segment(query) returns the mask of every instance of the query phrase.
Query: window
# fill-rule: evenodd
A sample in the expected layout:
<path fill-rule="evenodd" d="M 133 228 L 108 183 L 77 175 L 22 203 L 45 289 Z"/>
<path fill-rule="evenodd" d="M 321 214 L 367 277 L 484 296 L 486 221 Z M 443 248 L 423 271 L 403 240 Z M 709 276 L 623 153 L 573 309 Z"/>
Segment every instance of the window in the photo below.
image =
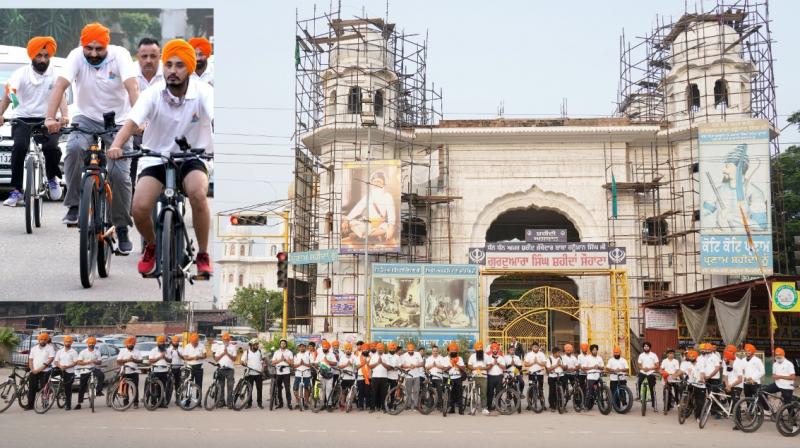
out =
<path fill-rule="evenodd" d="M 660 217 L 651 217 L 645 219 L 642 230 L 642 234 L 645 244 L 652 245 L 666 245 L 667 243 L 668 228 L 666 220 Z"/>
<path fill-rule="evenodd" d="M 670 289 L 670 282 L 644 281 L 643 284 L 643 293 L 644 297 L 649 298 L 664 297 Z"/>
<path fill-rule="evenodd" d="M 715 82 L 714 89 L 715 108 L 726 108 L 728 105 L 728 88 L 727 83 L 724 79 L 720 79 Z"/>
<path fill-rule="evenodd" d="M 415 246 L 424 245 L 427 240 L 427 229 L 425 221 L 419 218 L 414 217 L 402 219 L 402 223 L 401 240 L 403 245 L 410 245 Z"/>
<path fill-rule="evenodd" d="M 687 95 L 687 110 L 691 112 L 698 112 L 700 108 L 700 93 L 697 84 L 691 83 L 687 88 L 686 97 Z"/>
<path fill-rule="evenodd" d="M 228 274 L 228 283 L 233 283 L 233 274 Z"/>
<path fill-rule="evenodd" d="M 383 117 L 384 105 L 384 99 L 382 90 L 376 90 L 374 97 L 374 113 L 376 117 Z"/>
<path fill-rule="evenodd" d="M 351 87 L 349 92 L 347 105 L 348 109 L 348 113 L 353 114 L 361 114 L 362 110 L 362 93 L 360 87 Z"/>
<path fill-rule="evenodd" d="M 238 281 L 238 285 L 239 287 L 243 287 L 244 282 L 243 279 L 243 274 L 239 274 Z"/>
<path fill-rule="evenodd" d="M 245 254 L 245 246 L 243 245 L 240 246 L 239 254 L 240 256 L 244 256 Z"/>
<path fill-rule="evenodd" d="M 331 117 L 335 116 L 337 111 L 337 97 L 336 90 L 332 90 L 329 95 L 328 110 L 328 116 Z"/>
<path fill-rule="evenodd" d="M 272 245 L 270 250 L 271 256 L 276 256 L 277 254 L 277 247 L 276 245 Z"/>

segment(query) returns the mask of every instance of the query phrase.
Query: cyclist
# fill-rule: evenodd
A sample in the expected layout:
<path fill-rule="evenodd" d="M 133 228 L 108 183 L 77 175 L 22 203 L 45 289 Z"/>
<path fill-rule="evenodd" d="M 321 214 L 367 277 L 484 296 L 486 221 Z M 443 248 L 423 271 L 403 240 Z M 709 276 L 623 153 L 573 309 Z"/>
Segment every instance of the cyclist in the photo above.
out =
<path fill-rule="evenodd" d="M 212 347 L 212 355 L 214 359 L 220 366 L 218 383 L 220 392 L 225 399 L 225 405 L 231 408 L 232 406 L 234 381 L 234 367 L 237 354 L 237 349 L 236 345 L 231 343 L 231 335 L 227 332 L 223 332 L 221 336 L 222 344 L 217 344 Z"/>
<path fill-rule="evenodd" d="M 669 347 L 666 352 L 666 357 L 661 361 L 660 368 L 664 382 L 664 387 L 671 387 L 672 400 L 676 400 L 680 393 L 679 387 L 680 377 L 680 363 L 675 357 L 675 350 Z M 665 410 L 668 410 L 671 405 L 670 403 L 664 403 Z"/>
<path fill-rule="evenodd" d="M 646 380 L 649 386 L 649 392 L 653 408 L 655 408 L 655 385 L 656 379 L 655 374 L 657 373 L 659 361 L 657 355 L 651 351 L 652 344 L 646 341 L 642 345 L 643 351 L 639 356 L 637 360 L 637 364 L 639 371 L 637 379 L 637 400 L 641 400 L 640 394 L 642 382 Z"/>
<path fill-rule="evenodd" d="M 419 404 L 419 397 L 420 387 L 424 373 L 424 361 L 422 356 L 419 352 L 415 351 L 415 345 L 412 343 L 406 343 L 406 352 L 401 357 L 400 363 L 402 368 L 409 371 L 410 376 L 404 380 L 410 400 L 410 407 L 415 412 Z"/>
<path fill-rule="evenodd" d="M 794 388 L 794 382 L 796 377 L 794 365 L 791 361 L 786 360 L 784 348 L 776 348 L 774 353 L 773 374 L 774 383 L 767 386 L 764 390 L 768 393 L 775 393 L 780 392 L 782 397 L 783 404 L 789 404 L 792 400 Z"/>
<path fill-rule="evenodd" d="M 199 337 L 197 333 L 193 333 L 188 336 L 189 343 L 185 346 L 180 354 L 182 358 L 191 369 L 192 380 L 198 387 L 198 391 L 202 394 L 203 368 L 203 361 L 207 356 L 205 346 L 199 344 Z"/>
<path fill-rule="evenodd" d="M 703 374 L 704 366 L 701 358 L 696 351 L 691 350 L 686 354 L 690 364 L 686 372 L 688 377 L 687 381 L 693 392 L 694 400 L 694 417 L 698 422 L 702 411 L 704 401 L 706 397 L 706 386 Z M 705 349 L 705 344 L 700 344 L 700 349 Z"/>
<path fill-rule="evenodd" d="M 108 153 L 110 159 L 119 159 L 123 154 L 123 147 L 135 130 L 147 123 L 147 130 L 143 136 L 143 147 L 166 155 L 176 149 L 175 137 L 185 137 L 191 146 L 210 150 L 213 145 L 212 125 L 214 114 L 213 90 L 202 82 L 192 81 L 189 76 L 195 69 L 196 61 L 191 46 L 180 38 L 166 43 L 163 49 L 162 58 L 165 81 L 154 85 L 144 92 L 115 138 Z M 166 183 L 166 163 L 152 157 L 141 160 L 140 172 L 133 204 L 133 216 L 137 229 L 147 243 L 138 266 L 139 272 L 145 276 L 156 270 L 154 224 L 152 218 L 152 211 Z M 192 217 L 199 251 L 195 260 L 198 275 L 207 276 L 213 272 L 207 251 L 210 225 L 210 211 L 207 200 L 208 182 L 208 169 L 205 163 L 196 159 L 190 159 L 179 165 L 181 183 L 192 208 Z"/>
<path fill-rule="evenodd" d="M 32 410 L 35 400 L 36 393 L 43 387 L 46 381 L 48 381 L 53 362 L 55 358 L 55 351 L 53 346 L 50 342 L 50 334 L 42 332 L 37 337 L 37 344 L 30 348 L 28 359 L 28 368 L 30 371 L 28 389 L 28 406 L 25 410 Z"/>
<path fill-rule="evenodd" d="M 262 353 L 259 347 L 259 340 L 256 338 L 251 338 L 248 344 L 248 350 L 245 350 L 241 360 L 241 364 L 251 369 L 249 373 L 246 377 L 247 382 L 251 385 L 250 395 L 247 401 L 246 408 L 251 408 L 252 404 L 252 390 L 256 389 L 257 404 L 260 409 L 263 409 L 262 393 L 263 385 L 263 379 L 264 361 Z"/>
<path fill-rule="evenodd" d="M 556 401 L 557 397 L 557 392 L 556 387 L 564 387 L 566 378 L 564 377 L 559 378 L 562 373 L 564 372 L 563 361 L 558 347 L 553 347 L 551 354 L 547 359 L 546 365 L 546 369 L 548 373 L 548 399 L 550 411 L 555 413 L 557 405 Z"/>
<path fill-rule="evenodd" d="M 524 382 L 522 374 L 522 369 L 523 365 L 521 357 L 516 354 L 517 348 L 521 347 L 519 342 L 509 344 L 508 352 L 504 355 L 504 359 L 506 367 L 506 371 L 514 376 L 516 382 L 520 393 L 521 394 L 524 389 Z"/>
<path fill-rule="evenodd" d="M 119 352 L 117 356 L 117 365 L 122 366 L 122 373 L 124 377 L 129 379 L 133 382 L 135 391 L 133 408 L 138 408 L 139 394 L 138 390 L 139 378 L 138 364 L 142 362 L 142 356 L 138 349 L 135 349 L 136 339 L 133 335 L 125 339 L 123 348 Z M 127 396 L 126 398 L 126 405 L 127 403 Z"/>
<path fill-rule="evenodd" d="M 523 367 L 528 371 L 529 377 L 529 387 L 533 387 L 535 379 L 537 390 L 534 394 L 538 393 L 541 396 L 543 396 L 544 374 L 547 360 L 544 352 L 540 350 L 540 346 L 538 342 L 533 342 L 530 347 L 524 358 Z M 532 403 L 529 402 L 527 408 L 528 410 L 532 409 Z"/>
<path fill-rule="evenodd" d="M 83 401 L 84 395 L 87 390 L 92 371 L 93 371 L 97 381 L 96 392 L 97 397 L 103 397 L 102 389 L 105 379 L 104 373 L 99 366 L 102 365 L 102 356 L 100 350 L 96 350 L 96 338 L 92 336 L 86 339 L 87 348 L 83 349 L 79 354 L 77 363 L 76 374 L 79 378 L 78 402 L 74 410 L 79 410 Z"/>
<path fill-rule="evenodd" d="M 54 360 L 55 365 L 61 372 L 64 389 L 66 397 L 64 410 L 71 411 L 72 397 L 72 387 L 74 382 L 75 372 L 75 367 L 79 359 L 78 352 L 71 347 L 74 341 L 72 336 L 66 335 L 63 340 L 64 347 L 57 351 Z"/>
<path fill-rule="evenodd" d="M 624 385 L 627 381 L 623 378 L 629 372 L 629 366 L 627 360 L 621 356 L 621 351 L 620 347 L 614 347 L 613 352 L 613 356 L 606 362 L 606 368 L 609 373 L 609 378 L 610 390 L 614 391 L 620 384 Z M 627 406 L 624 395 L 620 404 L 623 406 Z"/>
<path fill-rule="evenodd" d="M 159 42 L 151 37 L 144 37 L 138 43 L 136 56 L 138 72 L 137 73 L 137 80 L 140 93 L 144 91 L 149 87 L 164 79 L 161 61 L 161 51 Z M 138 159 L 131 159 L 131 181 L 135 191 L 136 178 L 138 163 Z M 135 145 L 141 145 L 143 137 L 139 134 L 133 136 Z"/>
<path fill-rule="evenodd" d="M 370 354 L 369 349 L 369 343 L 364 342 L 361 349 L 356 357 L 354 361 L 354 366 L 357 370 L 357 377 L 356 385 L 358 394 L 357 401 L 357 408 L 363 410 L 371 408 L 371 371 L 369 367 L 369 358 Z"/>
<path fill-rule="evenodd" d="M 350 388 L 354 386 L 356 378 L 356 370 L 354 366 L 357 356 L 352 351 L 352 343 L 346 342 L 344 345 L 344 351 L 340 353 L 338 364 L 338 366 L 341 370 L 341 382 L 343 393 L 346 395 Z"/>
<path fill-rule="evenodd" d="M 168 377 L 170 373 L 170 365 L 172 359 L 167 349 L 167 340 L 165 335 L 159 335 L 156 339 L 156 346 L 149 352 L 148 361 L 153 371 L 154 376 L 166 387 L 168 383 Z M 163 400 L 159 407 L 166 408 L 166 400 Z M 165 396 L 169 391 L 164 390 Z"/>
<path fill-rule="evenodd" d="M 139 94 L 135 66 L 128 51 L 122 47 L 110 44 L 110 30 L 98 23 L 90 23 L 83 28 L 80 39 L 81 46 L 71 51 L 66 60 L 66 69 L 55 82 L 49 99 L 45 124 L 51 133 L 57 133 L 62 124 L 55 119 L 56 111 L 68 86 L 72 83 L 75 89 L 75 102 L 77 112 L 72 121 L 79 125 L 81 129 L 92 132 L 105 130 L 103 114 L 111 111 L 115 113 L 116 124 L 122 124 L 127 117 L 130 107 L 136 103 Z M 130 160 L 109 160 L 107 166 L 113 193 L 111 210 L 113 223 L 116 227 L 119 251 L 124 254 L 129 253 L 133 247 L 128 235 L 128 226 L 133 225 L 130 214 L 131 206 Z M 62 221 L 69 226 L 78 223 L 78 208 L 80 199 L 82 167 L 82 152 L 91 145 L 91 136 L 76 132 L 69 135 L 64 163 L 64 172 L 67 189 L 63 204 L 69 209 Z M 106 145 L 111 143 L 111 135 L 103 135 Z M 129 149 L 129 143 L 124 143 Z"/>
<path fill-rule="evenodd" d="M 502 384 L 503 374 L 506 366 L 505 359 L 500 350 L 500 345 L 496 342 L 492 342 L 489 347 L 490 349 L 490 356 L 486 363 L 487 371 L 487 410 L 490 412 L 494 410 L 494 396 L 501 391 L 500 390 Z"/>
<path fill-rule="evenodd" d="M 170 341 L 170 344 L 167 348 L 167 355 L 171 360 L 171 368 L 170 372 L 173 379 L 173 384 L 175 391 L 176 403 L 178 400 L 178 387 L 181 383 L 181 369 L 184 365 L 184 361 L 182 356 L 180 344 L 181 339 L 179 335 L 173 335 Z M 172 393 L 172 390 L 167 390 L 168 395 Z"/>
<path fill-rule="evenodd" d="M 576 388 L 577 378 L 577 373 L 579 369 L 579 365 L 577 357 L 573 353 L 574 347 L 568 343 L 564 345 L 564 354 L 562 357 L 562 365 L 565 373 L 563 386 L 566 394 L 567 383 L 571 384 Z"/>
<path fill-rule="evenodd" d="M 740 397 L 740 387 L 743 383 L 743 370 L 741 370 L 741 364 L 737 363 L 737 360 L 734 346 L 734 351 L 732 351 L 727 347 L 723 354 L 724 368 L 723 367 L 724 373 L 723 379 L 726 392 L 731 395 L 733 403 L 736 403 Z"/>
<path fill-rule="evenodd" d="M 203 37 L 196 37 L 189 40 L 188 42 L 194 49 L 196 53 L 197 63 L 196 71 L 192 75 L 193 77 L 210 85 L 213 86 L 214 82 L 214 73 L 209 69 L 208 60 L 212 53 L 212 45 L 209 40 Z"/>
<path fill-rule="evenodd" d="M 286 400 L 287 409 L 292 410 L 291 402 L 290 381 L 291 368 L 293 361 L 293 353 L 287 348 L 288 344 L 284 338 L 279 341 L 279 348 L 273 354 L 271 362 L 276 369 L 276 379 L 273 386 L 278 388 L 274 395 L 279 401 L 276 409 L 280 409 L 284 404 L 281 398 L 281 388 L 283 388 Z M 298 380 L 295 380 L 295 392 L 297 389 Z M 308 391 L 310 387 L 310 382 L 306 389 Z M 310 362 L 306 365 L 311 366 Z"/>
<path fill-rule="evenodd" d="M 590 348 L 588 343 L 585 342 L 580 344 L 580 351 L 577 356 L 578 365 L 577 374 L 578 383 L 583 391 L 585 398 L 587 393 L 586 372 L 584 369 L 586 366 L 586 359 L 590 356 L 589 352 Z"/>
<path fill-rule="evenodd" d="M 442 383 L 442 376 L 448 365 L 447 359 L 440 355 L 438 345 L 431 345 L 431 355 L 425 359 L 425 369 L 431 376 L 431 381 L 436 389 L 437 392 L 438 402 L 441 403 Z"/>
<path fill-rule="evenodd" d="M 310 354 L 306 349 L 306 344 L 302 343 L 297 346 L 298 352 L 286 362 L 285 366 L 279 364 L 275 364 L 275 355 L 273 355 L 273 365 L 276 365 L 276 371 L 282 376 L 289 377 L 288 362 L 292 362 L 294 367 L 295 376 L 292 388 L 296 402 L 301 402 L 298 393 L 301 380 L 304 385 L 304 398 L 307 403 L 308 401 L 311 389 L 311 361 Z M 282 406 L 282 400 L 280 394 L 280 389 L 274 395 L 279 401 L 278 409 Z M 281 387 L 284 381 L 280 377 L 277 382 L 277 387 Z M 288 397 L 289 408 L 291 411 L 291 405 Z M 287 360 L 285 356 L 281 359 Z"/>
<path fill-rule="evenodd" d="M 463 379 L 466 374 L 466 370 L 464 360 L 458 353 L 458 344 L 452 341 L 448 346 L 448 361 L 446 374 L 449 375 L 451 388 L 449 403 L 445 404 L 449 409 L 447 412 L 451 414 L 455 412 L 455 407 L 458 406 L 460 415 L 464 415 L 464 404 L 462 398 L 462 393 Z"/>
<path fill-rule="evenodd" d="M 744 391 L 746 397 L 750 397 L 754 396 L 761 382 L 762 378 L 765 374 L 764 364 L 759 357 L 754 356 L 756 349 L 752 344 L 745 344 L 744 349 L 745 349 L 744 382 L 745 380 Z"/>
<path fill-rule="evenodd" d="M 30 39 L 27 45 L 27 52 L 32 64 L 20 67 L 12 73 L 5 86 L 5 93 L 0 100 L 0 126 L 4 121 L 3 115 L 9 106 L 13 104 L 15 118 L 26 123 L 37 123 L 44 120 L 47 110 L 48 95 L 57 75 L 50 65 L 50 58 L 55 56 L 57 47 L 56 41 L 51 36 L 38 36 Z M 3 204 L 12 207 L 16 206 L 22 199 L 24 162 L 30 143 L 31 127 L 24 125 L 14 125 L 12 129 L 13 144 L 11 158 L 11 193 Z M 45 161 L 45 170 L 48 181 L 49 196 L 53 201 L 61 198 L 62 191 L 57 178 L 62 175 L 59 167 L 61 155 L 57 135 L 49 135 L 41 146 Z M 69 121 L 65 97 L 63 96 L 59 105 L 61 125 L 67 125 Z"/>
<path fill-rule="evenodd" d="M 596 344 L 592 344 L 589 348 L 589 355 L 585 356 L 583 360 L 583 365 L 581 368 L 585 375 L 586 381 L 585 389 L 586 393 L 586 403 L 593 403 L 594 399 L 594 386 L 600 378 L 604 364 L 603 359 L 598 354 L 599 346 Z"/>
<path fill-rule="evenodd" d="M 488 369 L 487 364 L 487 358 L 484 352 L 484 348 L 481 341 L 477 341 L 473 347 L 474 351 L 470 356 L 468 360 L 467 365 L 472 373 L 475 382 L 480 387 L 481 397 L 481 401 L 483 405 L 482 414 L 489 414 L 487 402 L 487 373 Z"/>

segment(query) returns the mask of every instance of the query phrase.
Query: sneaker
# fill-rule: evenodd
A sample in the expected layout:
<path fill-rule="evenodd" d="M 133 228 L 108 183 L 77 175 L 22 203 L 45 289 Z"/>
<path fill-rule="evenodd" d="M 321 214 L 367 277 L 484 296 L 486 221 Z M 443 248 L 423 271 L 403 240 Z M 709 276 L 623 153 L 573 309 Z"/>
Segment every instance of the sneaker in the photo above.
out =
<path fill-rule="evenodd" d="M 9 196 L 2 204 L 9 207 L 16 207 L 19 202 L 23 200 L 23 194 L 19 191 L 15 189 L 11 192 Z"/>
<path fill-rule="evenodd" d="M 57 178 L 52 178 L 48 180 L 48 184 L 49 196 L 51 200 L 56 201 L 60 200 L 62 195 L 62 188 L 58 182 Z"/>
<path fill-rule="evenodd" d="M 62 220 L 62 223 L 68 225 L 78 225 L 78 215 L 79 211 L 78 206 L 70 206 L 67 213 Z"/>
<path fill-rule="evenodd" d="M 197 255 L 195 262 L 197 267 L 197 275 L 210 275 L 213 273 L 213 269 L 210 263 L 210 259 L 208 253 L 202 252 Z"/>
<path fill-rule="evenodd" d="M 117 226 L 116 229 L 118 244 L 118 251 L 124 255 L 128 255 L 133 249 L 133 245 L 129 238 L 128 234 L 128 230 L 127 226 Z"/>
<path fill-rule="evenodd" d="M 80 403 L 76 405 L 74 409 L 76 410 L 80 410 L 81 409 L 81 405 Z"/>
<path fill-rule="evenodd" d="M 153 242 L 145 246 L 144 252 L 138 264 L 138 270 L 140 274 L 145 275 L 150 275 L 155 271 L 156 267 L 156 261 L 155 256 L 156 246 Z"/>
<path fill-rule="evenodd" d="M 491 413 L 487 410 L 489 409 L 483 409 L 482 412 L 483 415 L 488 415 Z"/>

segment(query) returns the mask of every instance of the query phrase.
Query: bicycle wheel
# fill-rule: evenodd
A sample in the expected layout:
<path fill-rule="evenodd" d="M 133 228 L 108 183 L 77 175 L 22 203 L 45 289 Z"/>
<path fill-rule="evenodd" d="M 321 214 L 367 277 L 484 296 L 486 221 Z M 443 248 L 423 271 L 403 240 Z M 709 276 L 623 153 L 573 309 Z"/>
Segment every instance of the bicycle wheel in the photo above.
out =
<path fill-rule="evenodd" d="M 649 384 L 646 378 L 640 385 L 639 393 L 641 408 L 641 415 L 645 417 L 647 410 L 647 406 L 650 400 L 650 397 L 648 393 L 649 389 Z"/>
<path fill-rule="evenodd" d="M 114 383 L 111 393 L 110 402 L 112 408 L 117 411 L 125 411 L 132 406 L 136 397 L 136 386 L 131 379 L 126 378 L 120 382 Z"/>
<path fill-rule="evenodd" d="M 212 411 L 217 408 L 219 397 L 219 386 L 215 380 L 205 394 L 205 398 L 203 403 L 203 407 L 208 411 Z"/>
<path fill-rule="evenodd" d="M 744 432 L 749 433 L 757 431 L 763 423 L 764 419 L 764 411 L 753 396 L 749 398 L 742 398 L 734 404 L 733 419 L 736 425 Z"/>
<path fill-rule="evenodd" d="M 573 408 L 576 413 L 581 413 L 584 408 L 584 397 L 583 390 L 579 387 L 573 388 L 572 398 Z"/>
<path fill-rule="evenodd" d="M 179 250 L 182 245 L 182 236 L 175 232 L 175 219 L 173 210 L 164 210 L 162 214 L 160 245 L 160 263 L 162 286 L 162 297 L 163 301 L 178 301 L 182 300 L 183 283 L 183 272 L 180 268 L 179 261 L 182 254 Z"/>
<path fill-rule="evenodd" d="M 479 385 L 475 385 L 472 392 L 472 396 L 470 400 L 470 406 L 469 411 L 470 415 L 476 415 L 481 408 L 482 404 L 481 399 L 481 393 Z"/>
<path fill-rule="evenodd" d="M 66 393 L 65 388 L 62 383 L 58 388 L 58 392 L 56 396 L 56 400 L 57 406 L 60 409 L 64 409 L 66 405 Z"/>
<path fill-rule="evenodd" d="M 793 437 L 800 434 L 800 402 L 794 402 L 784 405 L 778 410 L 776 420 L 777 428 L 780 434 L 786 437 Z"/>
<path fill-rule="evenodd" d="M 430 414 L 436 407 L 438 403 L 438 397 L 435 388 L 431 387 L 424 387 L 420 394 L 419 409 L 418 409 L 421 414 L 426 415 Z"/>
<path fill-rule="evenodd" d="M 251 394 L 251 385 L 243 376 L 238 382 L 234 390 L 232 408 L 236 411 L 241 411 L 247 404 L 250 398 Z"/>
<path fill-rule="evenodd" d="M 96 396 L 96 380 L 93 378 L 91 382 L 90 380 L 88 394 L 88 399 L 91 411 L 93 413 L 95 412 L 95 408 L 94 404 Z"/>
<path fill-rule="evenodd" d="M 665 382 L 662 393 L 663 413 L 665 415 L 667 415 L 668 411 L 671 406 L 671 388 L 668 382 Z"/>
<path fill-rule="evenodd" d="M 680 425 L 684 424 L 687 418 L 692 414 L 693 410 L 693 404 L 692 400 L 691 395 L 687 393 L 681 399 L 678 405 L 678 420 Z"/>
<path fill-rule="evenodd" d="M 36 188 L 35 175 L 35 169 L 34 160 L 28 157 L 25 161 L 25 185 L 23 197 L 25 212 L 25 223 L 26 231 L 28 234 L 32 233 L 34 225 L 34 193 Z"/>
<path fill-rule="evenodd" d="M 341 397 L 342 393 L 341 384 L 336 384 L 333 389 L 329 396 L 328 401 L 326 405 L 328 412 L 333 412 L 336 408 L 340 407 L 342 401 Z"/>
<path fill-rule="evenodd" d="M 18 404 L 23 408 L 27 408 L 29 406 L 28 395 L 29 381 L 29 377 L 26 375 L 22 380 L 18 388 L 17 397 Z"/>
<path fill-rule="evenodd" d="M 10 379 L 4 383 L 0 387 L 0 413 L 4 412 L 5 410 L 9 408 L 16 398 L 18 389 L 16 383 L 13 379 Z"/>
<path fill-rule="evenodd" d="M 450 397 L 450 392 L 451 392 L 449 387 L 444 387 L 442 393 L 442 401 L 441 405 L 442 413 L 443 417 L 446 417 L 449 409 Z"/>
<path fill-rule="evenodd" d="M 405 408 L 406 400 L 405 387 L 395 386 L 389 390 L 385 399 L 384 407 L 387 413 L 391 415 L 399 415 Z"/>
<path fill-rule="evenodd" d="M 538 389 L 538 383 L 536 386 L 537 389 L 534 392 L 533 396 L 532 409 L 534 413 L 538 414 L 544 411 L 545 407 L 544 395 L 540 393 Z"/>
<path fill-rule="evenodd" d="M 184 383 L 179 392 L 177 403 L 182 410 L 189 411 L 195 409 L 201 404 L 201 392 L 199 387 L 192 381 Z"/>
<path fill-rule="evenodd" d="M 96 235 L 95 222 L 96 193 L 94 181 L 94 177 L 90 176 L 84 178 L 81 193 L 81 198 L 79 206 L 79 222 L 78 222 L 80 237 L 79 245 L 80 251 L 80 273 L 81 283 L 84 288 L 89 288 L 93 285 L 98 249 L 98 240 Z"/>
<path fill-rule="evenodd" d="M 356 400 L 357 392 L 357 386 L 354 384 L 348 391 L 347 396 L 345 401 L 345 405 L 344 409 L 346 413 L 352 412 L 353 404 Z"/>
<path fill-rule="evenodd" d="M 153 380 L 146 380 L 144 394 L 144 405 L 147 410 L 153 411 L 161 405 L 163 399 L 164 389 L 163 382 L 159 379 L 155 379 Z"/>
<path fill-rule="evenodd" d="M 110 239 L 104 238 L 103 236 L 111 225 L 111 205 L 106 192 L 108 190 L 103 190 L 98 192 L 96 208 L 97 212 L 95 216 L 96 222 L 96 228 L 98 233 L 97 240 L 98 247 L 97 252 L 97 265 L 98 275 L 102 278 L 107 278 L 110 273 L 110 268 L 112 253 L 112 245 Z"/>
<path fill-rule="evenodd" d="M 37 392 L 34 403 L 34 409 L 37 414 L 43 414 L 50 410 L 56 401 L 55 391 L 48 385 L 41 390 Z"/>
<path fill-rule="evenodd" d="M 708 420 L 710 413 L 712 405 L 713 404 L 711 399 L 706 399 L 703 406 L 698 424 L 700 429 L 704 428 Z"/>
<path fill-rule="evenodd" d="M 598 409 L 602 415 L 609 415 L 611 411 L 610 396 L 611 395 L 609 386 L 604 386 L 602 387 L 598 387 L 596 392 L 597 396 L 595 400 L 597 404 Z"/>
<path fill-rule="evenodd" d="M 613 408 L 617 413 L 624 414 L 628 413 L 631 409 L 633 405 L 633 397 L 632 392 L 629 387 L 625 386 L 618 386 L 612 397 L 612 404 Z"/>
<path fill-rule="evenodd" d="M 518 391 L 515 389 L 508 386 L 500 390 L 500 393 L 495 396 L 494 407 L 503 415 L 509 415 L 518 409 L 520 399 Z"/>

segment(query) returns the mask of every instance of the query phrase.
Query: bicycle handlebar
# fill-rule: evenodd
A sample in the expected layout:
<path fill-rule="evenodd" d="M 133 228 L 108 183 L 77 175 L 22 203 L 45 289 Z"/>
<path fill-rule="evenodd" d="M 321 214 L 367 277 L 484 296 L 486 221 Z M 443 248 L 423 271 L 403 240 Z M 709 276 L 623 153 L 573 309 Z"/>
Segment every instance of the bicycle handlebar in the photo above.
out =
<path fill-rule="evenodd" d="M 63 134 L 70 134 L 76 132 L 97 137 L 113 134 L 119 131 L 120 127 L 116 125 L 112 128 L 108 128 L 104 130 L 100 131 L 91 131 L 85 130 L 80 127 L 78 123 L 73 123 L 70 127 L 62 128 L 60 132 Z"/>

